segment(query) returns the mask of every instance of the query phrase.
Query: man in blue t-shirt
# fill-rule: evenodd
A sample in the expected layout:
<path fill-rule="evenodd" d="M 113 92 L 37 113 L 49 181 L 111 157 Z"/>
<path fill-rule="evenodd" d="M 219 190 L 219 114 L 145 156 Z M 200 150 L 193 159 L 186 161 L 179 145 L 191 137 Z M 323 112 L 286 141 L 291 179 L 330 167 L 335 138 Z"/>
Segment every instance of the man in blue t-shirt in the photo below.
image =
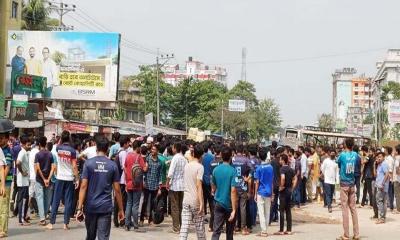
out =
<path fill-rule="evenodd" d="M 254 199 L 257 203 L 259 215 L 261 231 L 260 236 L 264 237 L 268 237 L 267 231 L 267 227 L 269 223 L 270 214 L 271 198 L 273 195 L 273 184 L 274 176 L 273 167 L 268 163 L 264 161 L 267 159 L 267 149 L 262 147 L 259 151 L 259 157 L 261 160 L 261 164 L 256 168 L 254 177 L 255 181 L 255 194 Z"/>
<path fill-rule="evenodd" d="M 247 227 L 247 204 L 248 196 L 249 184 L 251 180 L 251 171 L 252 167 L 249 159 L 245 156 L 244 151 L 244 145 L 238 145 L 236 151 L 237 149 L 237 153 L 232 161 L 232 165 L 236 171 L 236 180 L 238 184 L 237 186 L 238 198 L 239 210 L 237 213 L 237 231 L 242 231 L 242 235 L 249 235 L 249 231 Z"/>
<path fill-rule="evenodd" d="M 203 181 L 203 187 L 204 209 L 204 213 L 206 216 L 207 212 L 207 202 L 208 202 L 210 209 L 209 231 L 212 231 L 213 222 L 214 216 L 213 211 L 214 213 L 214 199 L 211 193 L 211 177 L 210 177 L 212 173 L 211 171 L 212 167 L 211 164 L 215 158 L 213 154 L 212 154 L 210 150 L 211 146 L 211 142 L 207 142 L 203 143 L 203 149 L 204 153 L 202 159 L 202 164 L 204 168 Z"/>
<path fill-rule="evenodd" d="M 389 166 L 387 160 L 384 160 L 384 153 L 381 152 L 377 154 L 376 161 L 377 166 L 376 171 L 376 178 L 375 185 L 377 193 L 376 194 L 376 202 L 378 209 L 378 216 L 379 218 L 376 223 L 381 224 L 385 223 L 386 218 L 387 204 L 388 195 L 389 189 L 389 179 L 390 181 Z"/>
<path fill-rule="evenodd" d="M 214 169 L 212 176 L 212 191 L 214 194 L 215 203 L 214 214 L 214 219 L 212 240 L 219 240 L 223 227 L 226 222 L 226 240 L 233 240 L 234 226 L 237 207 L 237 191 L 236 172 L 234 168 L 230 164 L 230 160 L 232 156 L 232 150 L 228 147 L 222 147 L 222 155 L 223 163 Z"/>
<path fill-rule="evenodd" d="M 344 233 L 345 234 L 338 239 L 349 239 L 349 208 L 351 213 L 353 225 L 353 233 L 355 239 L 359 239 L 359 233 L 358 218 L 356 206 L 355 171 L 356 163 L 359 157 L 356 152 L 352 151 L 354 144 L 354 140 L 349 138 L 345 140 L 345 151 L 340 154 L 338 160 L 339 173 L 340 183 L 341 190 L 340 197 L 342 208 L 342 212 Z"/>
<path fill-rule="evenodd" d="M 109 146 L 108 140 L 104 137 L 98 137 L 96 140 L 97 156 L 87 160 L 86 161 L 83 168 L 82 178 L 82 182 L 79 194 L 79 201 L 77 211 L 77 220 L 81 222 L 83 215 L 83 211 L 85 214 L 85 224 L 87 232 L 87 240 L 103 239 L 105 240 L 110 238 L 111 221 L 111 217 L 113 210 L 112 191 L 114 191 L 119 210 L 118 215 L 119 221 L 121 221 L 125 218 L 124 215 L 121 192 L 119 183 L 120 177 L 116 163 L 105 156 Z M 84 205 L 84 211 L 81 210 Z"/>

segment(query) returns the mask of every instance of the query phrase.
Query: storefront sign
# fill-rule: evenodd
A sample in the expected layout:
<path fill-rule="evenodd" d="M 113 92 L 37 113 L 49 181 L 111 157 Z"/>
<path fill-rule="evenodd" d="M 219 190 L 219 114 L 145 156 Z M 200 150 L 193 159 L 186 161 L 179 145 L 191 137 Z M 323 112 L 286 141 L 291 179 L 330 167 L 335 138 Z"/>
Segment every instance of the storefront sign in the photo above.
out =
<path fill-rule="evenodd" d="M 15 93 L 23 91 L 33 93 L 43 93 L 45 89 L 46 83 L 46 79 L 45 77 L 26 74 L 15 73 L 12 77 L 15 85 L 14 84 L 15 88 L 13 88 L 13 93 Z"/>
<path fill-rule="evenodd" d="M 26 95 L 22 95 L 14 94 L 13 97 L 12 101 L 12 105 L 10 106 L 15 107 L 26 108 L 28 105 L 28 96 Z"/>
<path fill-rule="evenodd" d="M 13 107 L 12 110 L 12 119 L 18 121 L 22 121 L 26 120 L 31 121 L 37 121 L 38 119 L 39 108 L 39 104 L 35 103 L 30 103 L 26 106 L 28 107 Z"/>

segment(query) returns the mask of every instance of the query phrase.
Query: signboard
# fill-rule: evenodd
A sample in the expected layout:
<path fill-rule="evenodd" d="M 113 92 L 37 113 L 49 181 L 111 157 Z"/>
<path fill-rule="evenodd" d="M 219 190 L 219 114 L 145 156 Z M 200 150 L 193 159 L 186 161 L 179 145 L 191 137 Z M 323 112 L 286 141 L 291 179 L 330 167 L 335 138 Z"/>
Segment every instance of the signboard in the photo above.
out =
<path fill-rule="evenodd" d="M 30 97 L 44 97 L 52 99 L 99 101 L 115 101 L 118 81 L 120 35 L 115 33 L 71 32 L 33 31 L 16 31 L 10 30 L 8 33 L 8 63 L 11 68 L 11 72 L 7 77 L 6 82 L 7 96 L 14 92 L 18 93 L 22 91 L 35 93 Z"/>
<path fill-rule="evenodd" d="M 400 100 L 393 100 L 389 102 L 388 107 L 388 120 L 390 124 L 393 124 L 400 123 Z"/>
<path fill-rule="evenodd" d="M 12 105 L 10 106 L 14 107 L 25 108 L 28 106 L 28 96 L 26 95 L 19 95 L 15 94 L 14 96 L 13 94 Z"/>
<path fill-rule="evenodd" d="M 26 106 L 28 107 L 13 107 L 12 110 L 12 119 L 16 121 L 26 121 L 24 120 L 31 121 L 37 121 L 38 119 L 39 108 L 39 104 L 35 103 L 30 103 Z"/>
<path fill-rule="evenodd" d="M 246 108 L 246 101 L 244 100 L 229 100 L 229 105 L 228 107 L 229 111 L 236 112 L 245 112 Z"/>
<path fill-rule="evenodd" d="M 153 128 L 153 113 L 148 113 L 150 114 L 145 115 L 145 131 L 146 135 L 150 135 L 153 134 L 154 129 Z"/>

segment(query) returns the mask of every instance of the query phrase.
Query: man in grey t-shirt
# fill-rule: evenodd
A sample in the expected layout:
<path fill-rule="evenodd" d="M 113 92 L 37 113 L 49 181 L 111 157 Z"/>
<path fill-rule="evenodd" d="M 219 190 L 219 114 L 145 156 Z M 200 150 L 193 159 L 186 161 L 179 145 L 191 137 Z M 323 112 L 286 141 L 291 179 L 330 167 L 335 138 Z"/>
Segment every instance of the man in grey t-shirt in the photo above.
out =
<path fill-rule="evenodd" d="M 203 222 L 204 218 L 204 206 L 203 195 L 202 182 L 204 171 L 204 167 L 199 162 L 203 154 L 203 150 L 200 145 L 196 145 L 192 155 L 193 159 L 185 166 L 184 173 L 184 195 L 183 200 L 182 221 L 182 225 L 180 231 L 180 239 L 187 239 L 189 227 L 192 219 L 196 227 L 196 231 L 198 239 L 204 240 L 206 239 L 205 230 Z"/>

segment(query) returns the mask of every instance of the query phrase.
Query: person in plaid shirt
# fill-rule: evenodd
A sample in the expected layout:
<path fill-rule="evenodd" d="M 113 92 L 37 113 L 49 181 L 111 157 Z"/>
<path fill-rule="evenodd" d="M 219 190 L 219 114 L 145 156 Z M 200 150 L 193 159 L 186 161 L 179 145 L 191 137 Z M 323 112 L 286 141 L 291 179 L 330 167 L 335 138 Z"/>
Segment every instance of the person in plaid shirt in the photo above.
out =
<path fill-rule="evenodd" d="M 154 145 L 151 148 L 151 154 L 147 156 L 146 160 L 148 167 L 147 171 L 145 174 L 144 187 L 143 192 L 144 196 L 142 208 L 140 218 L 140 226 L 143 226 L 144 219 L 147 208 L 147 204 L 150 203 L 150 209 L 148 221 L 149 225 L 153 225 L 152 220 L 152 213 L 154 205 L 153 202 L 157 195 L 161 193 L 160 186 L 162 183 L 161 174 L 162 166 L 158 156 L 158 146 Z M 150 201 L 149 199 L 150 196 Z"/>

